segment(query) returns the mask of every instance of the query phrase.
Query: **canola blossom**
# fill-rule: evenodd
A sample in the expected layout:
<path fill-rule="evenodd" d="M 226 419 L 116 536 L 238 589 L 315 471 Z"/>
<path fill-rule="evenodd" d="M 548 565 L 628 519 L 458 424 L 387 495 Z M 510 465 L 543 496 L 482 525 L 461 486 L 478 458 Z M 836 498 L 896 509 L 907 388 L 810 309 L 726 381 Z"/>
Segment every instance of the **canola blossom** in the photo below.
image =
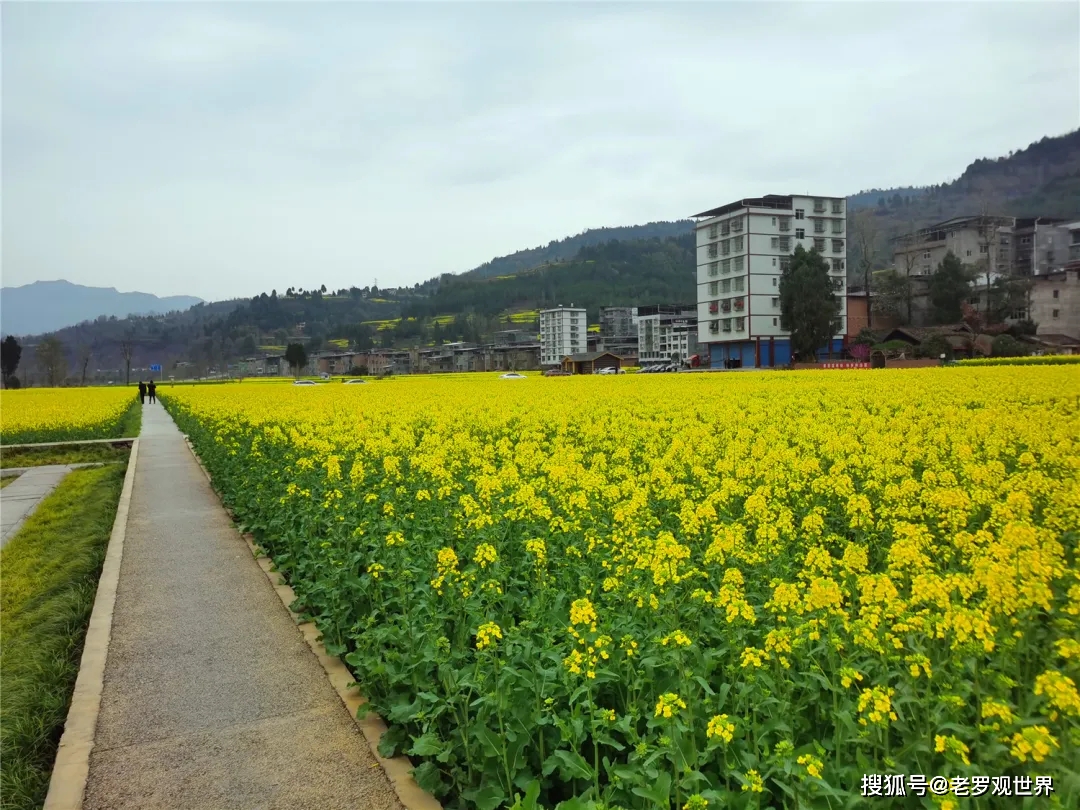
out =
<path fill-rule="evenodd" d="M 136 391 L 131 388 L 90 387 L 86 388 L 55 388 L 4 390 L 0 395 L 0 443 L 12 444 L 110 438 L 118 438 L 123 419 L 136 400 Z"/>
<path fill-rule="evenodd" d="M 622 807 L 849 807 L 864 773 L 1054 776 L 1063 807 L 1080 770 L 1080 370 L 1072 365 L 527 380 L 512 386 L 482 375 L 307 388 L 249 384 L 168 390 L 159 394 L 193 442 L 227 503 L 288 578 L 303 610 L 317 621 L 329 651 L 342 656 L 389 728 L 381 748 L 413 756 L 416 780 L 451 808 L 511 806 L 522 795 L 543 808 L 574 799 Z M 972 807 L 995 806 L 986 798 L 965 800 Z"/>

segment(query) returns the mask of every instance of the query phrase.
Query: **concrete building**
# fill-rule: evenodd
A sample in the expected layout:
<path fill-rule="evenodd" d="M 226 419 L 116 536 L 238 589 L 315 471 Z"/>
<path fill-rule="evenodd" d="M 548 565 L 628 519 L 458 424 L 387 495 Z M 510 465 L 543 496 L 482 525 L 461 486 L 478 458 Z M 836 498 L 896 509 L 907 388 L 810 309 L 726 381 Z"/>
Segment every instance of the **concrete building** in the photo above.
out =
<path fill-rule="evenodd" d="M 655 305 L 638 307 L 638 336 L 637 341 L 638 361 L 641 366 L 671 363 L 681 363 L 698 352 L 698 311 L 695 305 Z"/>
<path fill-rule="evenodd" d="M 979 216 L 965 216 L 951 219 L 893 239 L 894 268 L 901 276 L 918 277 L 931 275 L 950 250 L 963 264 L 985 268 L 988 261 L 990 266 L 991 281 L 998 276 L 1012 272 L 1014 247 L 1012 233 L 1015 220 L 1009 217 Z"/>
<path fill-rule="evenodd" d="M 559 365 L 564 357 L 585 352 L 587 347 L 587 321 L 585 308 L 559 307 L 540 311 L 540 321 L 541 365 L 546 367 Z"/>
<path fill-rule="evenodd" d="M 787 364 L 791 359 L 789 334 L 780 328 L 779 280 L 796 246 L 818 250 L 829 263 L 835 289 L 840 301 L 840 328 L 832 344 L 822 350 L 840 351 L 846 328 L 846 199 L 824 196 L 768 195 L 762 198 L 745 198 L 696 215 L 698 313 L 698 341 L 707 347 L 702 365 L 722 369 L 729 363 L 737 367 L 764 367 Z"/>
<path fill-rule="evenodd" d="M 600 336 L 608 338 L 616 338 L 637 337 L 637 324 L 638 312 L 636 307 L 601 307 L 599 311 L 600 325 Z"/>
<path fill-rule="evenodd" d="M 1024 276 L 1036 276 L 1053 272 L 1065 264 L 1068 260 L 1070 244 L 1070 232 L 1065 219 L 1046 217 L 1016 218 L 1012 233 L 1013 255 L 1013 274 Z"/>
<path fill-rule="evenodd" d="M 1046 335 L 1065 335 L 1072 338 L 1080 338 L 1080 266 L 1073 269 L 1064 269 L 1035 275 L 1029 297 L 1029 318 L 1037 324 L 1037 336 Z"/>

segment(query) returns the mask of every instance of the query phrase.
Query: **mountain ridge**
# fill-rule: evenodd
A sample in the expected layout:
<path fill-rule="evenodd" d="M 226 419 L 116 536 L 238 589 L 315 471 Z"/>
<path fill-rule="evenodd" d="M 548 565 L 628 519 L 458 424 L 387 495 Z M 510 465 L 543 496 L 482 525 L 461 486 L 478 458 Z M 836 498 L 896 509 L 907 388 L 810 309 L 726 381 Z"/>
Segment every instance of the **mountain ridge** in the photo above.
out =
<path fill-rule="evenodd" d="M 181 295 L 160 297 L 151 293 L 118 291 L 115 287 L 94 287 L 72 283 L 63 279 L 46 281 L 36 281 L 20 286 L 6 286 L 0 289 L 0 328 L 4 334 L 23 335 L 47 333 L 103 317 L 125 318 L 132 315 L 160 315 L 174 311 L 183 310 L 205 302 L 198 297 Z"/>

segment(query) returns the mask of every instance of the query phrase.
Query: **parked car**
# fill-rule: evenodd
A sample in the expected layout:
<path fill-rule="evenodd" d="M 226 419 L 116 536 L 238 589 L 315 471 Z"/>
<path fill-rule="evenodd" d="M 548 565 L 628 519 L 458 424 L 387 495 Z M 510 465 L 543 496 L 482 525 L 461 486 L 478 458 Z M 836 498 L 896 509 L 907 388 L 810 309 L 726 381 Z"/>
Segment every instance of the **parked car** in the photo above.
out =
<path fill-rule="evenodd" d="M 598 369 L 596 373 L 606 375 L 616 374 L 620 371 L 614 367 L 604 367 L 599 369 Z"/>
<path fill-rule="evenodd" d="M 512 372 L 504 373 L 505 374 L 500 375 L 500 379 L 525 379 L 525 375 L 520 374 Z"/>
<path fill-rule="evenodd" d="M 295 380 L 293 385 L 308 386 L 313 386 L 317 384 L 313 381 L 307 380 Z"/>
<path fill-rule="evenodd" d="M 571 376 L 570 372 L 567 372 L 557 368 L 552 368 L 554 369 L 549 369 L 542 374 L 546 377 L 567 376 Z"/>
<path fill-rule="evenodd" d="M 344 384 L 366 384 L 367 381 L 362 379 L 351 379 L 344 381 Z"/>

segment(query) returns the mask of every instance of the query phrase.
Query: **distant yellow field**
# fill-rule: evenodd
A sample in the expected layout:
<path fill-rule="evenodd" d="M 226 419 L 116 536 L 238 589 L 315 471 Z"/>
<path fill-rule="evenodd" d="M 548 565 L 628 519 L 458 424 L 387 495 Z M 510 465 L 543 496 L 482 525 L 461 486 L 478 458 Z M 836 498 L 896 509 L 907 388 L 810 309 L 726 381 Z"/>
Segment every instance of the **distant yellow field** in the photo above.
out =
<path fill-rule="evenodd" d="M 135 388 L 117 387 L 93 387 L 89 388 L 55 388 L 8 390 L 0 391 L 0 443 L 11 444 L 106 438 L 116 438 L 127 411 L 135 402 L 137 393 Z"/>

